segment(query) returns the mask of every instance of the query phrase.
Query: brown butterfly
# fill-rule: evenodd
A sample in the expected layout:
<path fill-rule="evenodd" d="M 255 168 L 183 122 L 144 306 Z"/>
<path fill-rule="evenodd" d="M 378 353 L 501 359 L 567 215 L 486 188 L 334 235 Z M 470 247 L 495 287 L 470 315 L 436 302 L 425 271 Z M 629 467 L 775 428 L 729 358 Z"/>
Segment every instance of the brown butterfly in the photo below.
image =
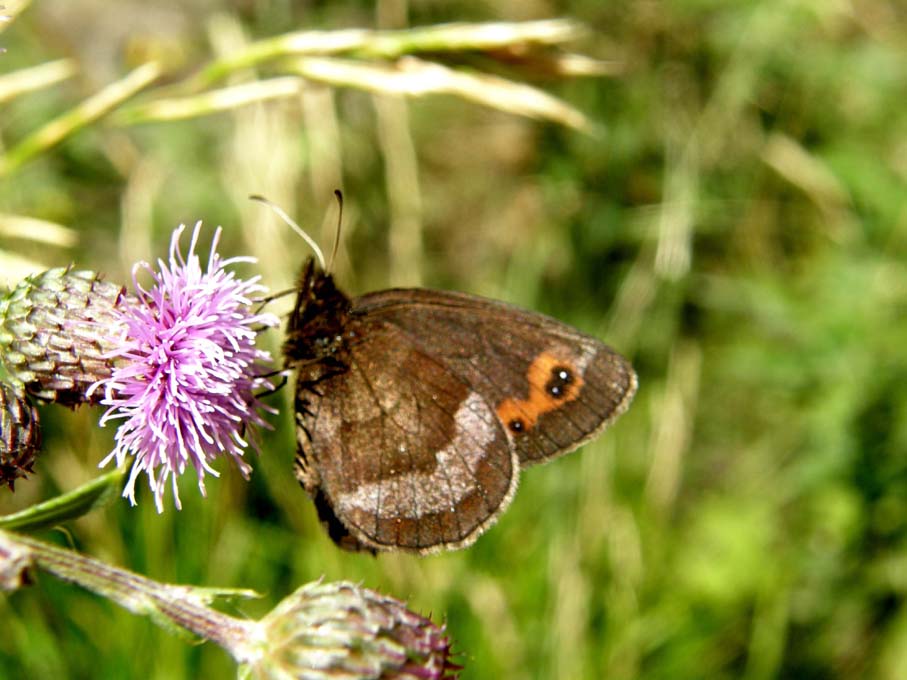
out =
<path fill-rule="evenodd" d="M 603 343 L 551 318 L 499 302 L 465 294 L 421 289 L 390 289 L 351 299 L 335 287 L 333 279 L 310 258 L 302 269 L 283 351 L 287 367 L 296 371 L 297 477 L 316 504 L 319 516 L 337 545 L 352 550 L 397 550 L 422 553 L 466 547 L 493 523 L 515 494 L 520 469 L 564 455 L 598 434 L 629 406 L 638 382 L 629 362 Z"/>

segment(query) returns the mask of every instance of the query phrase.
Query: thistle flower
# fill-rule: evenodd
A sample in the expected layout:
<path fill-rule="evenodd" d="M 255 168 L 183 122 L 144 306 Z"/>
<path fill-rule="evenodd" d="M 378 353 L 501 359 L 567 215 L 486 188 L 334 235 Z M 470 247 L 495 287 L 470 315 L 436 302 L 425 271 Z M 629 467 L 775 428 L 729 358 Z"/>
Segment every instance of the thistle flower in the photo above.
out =
<path fill-rule="evenodd" d="M 187 257 L 183 258 L 179 243 L 184 224 L 174 232 L 170 246 L 169 263 L 159 260 L 157 273 L 146 263 L 140 263 L 132 269 L 136 299 L 117 307 L 118 331 L 115 349 L 107 355 L 115 364 L 111 375 L 94 385 L 105 394 L 101 403 L 109 407 L 100 423 L 123 420 L 116 433 L 114 450 L 101 463 L 102 467 L 114 459 L 119 466 L 132 456 L 133 464 L 124 494 L 135 505 L 135 483 L 141 472 L 147 474 L 159 513 L 163 508 L 163 495 L 169 478 L 173 489 L 175 507 L 181 508 L 176 481 L 190 463 L 195 469 L 201 494 L 205 495 L 204 475 L 219 475 L 209 464 L 221 455 L 228 455 L 246 478 L 252 468 L 242 459 L 250 427 L 267 425 L 258 411 L 267 409 L 256 396 L 257 391 L 272 388 L 263 366 L 271 360 L 269 353 L 254 346 L 259 330 L 278 325 L 277 317 L 252 310 L 256 297 L 265 291 L 257 276 L 245 281 L 226 269 L 236 262 L 255 262 L 253 257 L 220 258 L 216 251 L 221 229 L 215 232 L 205 272 L 195 251 L 201 223 L 195 225 Z M 149 273 L 154 284 L 146 291 L 135 278 L 140 270 Z"/>
<path fill-rule="evenodd" d="M 393 678 L 401 680 L 438 680 L 455 677 L 460 667 L 450 661 L 450 641 L 442 628 L 406 608 L 405 603 L 347 582 L 329 583 L 316 582 L 305 585 L 286 598 L 258 623 L 259 642 L 250 646 L 248 639 L 231 651 L 237 659 L 244 662 L 239 676 L 248 680 L 300 679 L 323 680 L 365 678 Z"/>

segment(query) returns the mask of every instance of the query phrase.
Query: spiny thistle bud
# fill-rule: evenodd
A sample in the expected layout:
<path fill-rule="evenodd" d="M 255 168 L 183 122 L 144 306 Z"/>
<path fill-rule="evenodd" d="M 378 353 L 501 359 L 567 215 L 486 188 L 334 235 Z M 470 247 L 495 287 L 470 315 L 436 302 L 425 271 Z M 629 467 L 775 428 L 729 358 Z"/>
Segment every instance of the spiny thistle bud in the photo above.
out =
<path fill-rule="evenodd" d="M 41 441 L 40 429 L 37 412 L 32 404 L 23 396 L 17 395 L 13 389 L 4 383 L 0 383 L 0 484 L 6 483 L 12 491 L 16 479 L 23 478 L 32 471 L 32 466 Z"/>
<path fill-rule="evenodd" d="M 304 679 L 309 680 L 349 680 L 361 678 L 415 680 L 454 678 L 460 667 L 450 661 L 450 641 L 442 628 L 407 609 L 402 602 L 349 583 L 312 583 L 302 587 L 285 599 L 259 623 L 259 644 L 250 649 L 239 676 L 248 680 Z"/>
<path fill-rule="evenodd" d="M 83 402 L 99 402 L 104 394 L 88 392 L 92 385 L 111 375 L 113 365 L 109 355 L 118 346 L 116 307 L 126 298 L 123 287 L 101 280 L 95 272 L 56 268 L 26 278 L 11 291 L 0 297 L 0 379 L 10 383 L 20 392 L 25 391 L 41 399 L 73 406 Z"/>

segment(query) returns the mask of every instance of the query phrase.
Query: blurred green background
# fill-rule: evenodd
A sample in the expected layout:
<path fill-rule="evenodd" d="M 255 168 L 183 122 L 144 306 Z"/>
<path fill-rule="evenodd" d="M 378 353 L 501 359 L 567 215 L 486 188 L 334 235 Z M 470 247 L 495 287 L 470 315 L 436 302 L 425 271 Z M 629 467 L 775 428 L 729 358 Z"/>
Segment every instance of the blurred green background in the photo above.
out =
<path fill-rule="evenodd" d="M 496 525 L 467 551 L 427 557 L 350 555 L 333 548 L 292 475 L 293 437 L 285 389 L 250 484 L 225 463 L 201 500 L 191 478 L 183 480 L 183 510 L 157 514 L 145 488 L 135 509 L 122 499 L 69 525 L 63 540 L 90 554 L 165 581 L 257 589 L 265 596 L 232 612 L 257 618 L 298 585 L 317 578 L 354 580 L 399 598 L 448 625 L 467 678 L 905 678 L 907 665 L 907 8 L 896 0 L 633 1 L 292 2 L 288 0 L 167 2 L 46 0 L 29 6 L 0 36 L 0 76 L 66 57 L 74 73 L 57 84 L 0 99 L 0 145 L 8 151 L 46 122 L 152 57 L 167 64 L 162 89 L 248 42 L 296 30 L 420 26 L 450 21 L 509 21 L 567 16 L 591 31 L 569 49 L 609 63 L 607 76 L 572 78 L 488 55 L 448 55 L 443 62 L 532 84 L 580 108 L 595 123 L 591 134 L 505 112 L 454 96 L 403 99 L 313 83 L 294 96 L 185 120 L 125 125 L 108 116 L 0 178 L 0 247 L 5 275 L 73 262 L 127 284 L 132 262 L 164 256 L 171 229 L 181 221 L 224 225 L 223 255 L 255 254 L 272 290 L 286 289 L 309 250 L 247 195 L 266 194 L 328 245 L 336 222 L 331 190 L 342 186 L 348 203 L 337 277 L 351 294 L 404 283 L 471 291 L 550 313 L 606 340 L 634 361 L 641 389 L 629 412 L 605 435 L 567 458 L 526 472 L 513 504 Z M 80 589 L 41 574 L 37 586 L 0 598 L 0 678 L 224 678 L 234 673 L 228 654 L 212 644 L 194 646 Z M 32 479 L 0 494 L 0 514 L 19 509 L 90 480 L 112 445 L 113 428 L 98 429 L 99 409 L 42 408 L 46 445 Z M 65 227 L 15 231 L 17 215 Z M 238 70 L 217 86 L 250 79 L 252 71 Z M 276 353 L 281 333 L 266 338 Z"/>

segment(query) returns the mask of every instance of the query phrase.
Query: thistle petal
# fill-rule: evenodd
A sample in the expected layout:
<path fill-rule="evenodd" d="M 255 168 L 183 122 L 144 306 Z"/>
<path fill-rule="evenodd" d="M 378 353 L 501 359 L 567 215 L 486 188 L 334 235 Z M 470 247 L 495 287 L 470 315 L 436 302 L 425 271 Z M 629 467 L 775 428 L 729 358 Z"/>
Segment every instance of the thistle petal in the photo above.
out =
<path fill-rule="evenodd" d="M 240 279 L 225 266 L 236 261 L 255 261 L 251 258 L 221 259 L 216 250 L 221 229 L 216 230 L 205 271 L 195 251 L 201 224 L 195 226 L 187 256 L 183 256 L 179 244 L 183 224 L 173 234 L 168 262 L 159 259 L 156 271 L 144 262 L 135 266 L 132 277 L 137 296 L 116 310 L 124 332 L 118 346 L 108 356 L 116 363 L 111 375 L 98 383 L 103 389 L 103 404 L 109 407 L 100 423 L 123 419 L 115 435 L 116 447 L 101 465 L 114 459 L 118 465 L 132 457 L 134 465 L 124 494 L 135 504 L 135 484 L 140 473 L 146 473 L 159 512 L 163 510 L 163 495 L 170 480 L 177 509 L 181 507 L 175 480 L 191 465 L 195 470 L 201 494 L 205 495 L 204 475 L 218 475 L 210 464 L 221 455 L 229 456 L 246 478 L 252 469 L 243 459 L 248 434 L 257 426 L 267 426 L 259 411 L 269 410 L 257 397 L 256 392 L 273 388 L 266 375 L 272 357 L 254 345 L 260 330 L 278 325 L 277 317 L 252 310 L 254 302 L 266 291 L 257 278 Z M 141 272 L 150 275 L 153 283 L 147 290 L 137 281 Z"/>

